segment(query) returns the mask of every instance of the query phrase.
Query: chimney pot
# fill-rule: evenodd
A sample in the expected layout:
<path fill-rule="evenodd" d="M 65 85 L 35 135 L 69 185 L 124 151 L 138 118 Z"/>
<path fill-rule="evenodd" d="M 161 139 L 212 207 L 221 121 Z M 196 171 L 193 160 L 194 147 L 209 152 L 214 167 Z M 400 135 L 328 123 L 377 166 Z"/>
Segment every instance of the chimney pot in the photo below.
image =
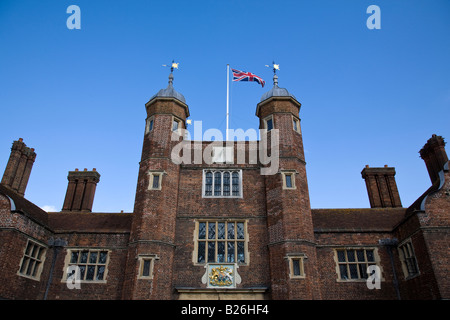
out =
<path fill-rule="evenodd" d="M 419 152 L 421 157 L 424 161 L 428 171 L 432 185 L 439 179 L 439 173 L 443 168 L 444 164 L 448 162 L 448 158 L 445 149 L 445 142 L 442 136 L 438 136 L 434 133 L 431 138 L 430 138 Z"/>
<path fill-rule="evenodd" d="M 395 179 L 395 168 L 386 166 L 370 168 L 368 165 L 361 171 L 362 177 L 365 181 L 369 198 L 370 204 L 372 208 L 395 207 L 402 207 L 401 202 Z"/>
<path fill-rule="evenodd" d="M 14 141 L 12 146 L 11 151 L 10 157 L 3 176 L 1 182 L 3 185 L 7 186 L 21 195 L 24 196 L 25 192 L 31 172 L 35 159 L 36 154 L 32 154 L 34 151 L 34 149 L 27 148 L 21 137 L 18 141 Z"/>
<path fill-rule="evenodd" d="M 83 172 L 76 169 L 74 171 L 70 171 L 68 177 L 68 181 L 69 181 L 63 206 L 63 211 L 78 211 L 91 212 L 97 184 L 99 182 L 100 174 L 96 171 L 88 171 L 85 168 Z"/>

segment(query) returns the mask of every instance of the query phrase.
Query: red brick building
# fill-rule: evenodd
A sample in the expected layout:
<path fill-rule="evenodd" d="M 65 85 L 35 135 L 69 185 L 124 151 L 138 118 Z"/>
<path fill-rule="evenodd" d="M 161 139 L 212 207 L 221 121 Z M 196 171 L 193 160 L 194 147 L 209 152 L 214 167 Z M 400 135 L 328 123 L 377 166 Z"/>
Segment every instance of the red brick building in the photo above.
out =
<path fill-rule="evenodd" d="M 273 88 L 264 94 L 256 109 L 260 129 L 268 133 L 257 141 L 229 141 L 223 145 L 185 139 L 181 129 L 186 128 L 189 109 L 184 97 L 173 88 L 171 74 L 168 87 L 161 90 L 146 103 L 147 116 L 133 213 L 91 213 L 100 174 L 95 170 L 69 171 L 67 190 L 61 212 L 46 212 L 23 197 L 36 155 L 21 139 L 14 141 L 0 187 L 0 297 L 4 299 L 251 299 L 346 299 L 450 299 L 449 259 L 450 193 L 450 171 L 443 138 L 434 134 L 420 151 L 431 179 L 431 187 L 412 204 L 402 207 L 395 180 L 395 169 L 390 167 L 374 168 L 367 166 L 360 172 L 366 183 L 371 209 L 311 209 L 310 204 L 300 121 L 300 102 L 285 89 L 279 88 L 275 76 Z"/>

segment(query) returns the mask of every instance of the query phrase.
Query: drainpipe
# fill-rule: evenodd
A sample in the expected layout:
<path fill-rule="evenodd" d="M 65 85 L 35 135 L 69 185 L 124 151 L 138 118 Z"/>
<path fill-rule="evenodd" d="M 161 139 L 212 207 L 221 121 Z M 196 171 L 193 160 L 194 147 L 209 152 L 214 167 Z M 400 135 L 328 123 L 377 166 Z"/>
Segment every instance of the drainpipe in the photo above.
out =
<path fill-rule="evenodd" d="M 67 241 L 62 239 L 56 239 L 50 238 L 48 242 L 49 247 L 53 248 L 53 256 L 49 277 L 47 282 L 46 289 L 43 300 L 47 300 L 47 297 L 52 280 L 54 271 L 54 268 L 56 263 L 57 257 L 62 248 L 67 245 Z"/>
<path fill-rule="evenodd" d="M 381 239 L 379 240 L 379 244 L 385 246 L 389 256 L 391 264 L 393 276 L 393 283 L 396 293 L 398 301 L 399 300 L 401 300 L 401 297 L 398 282 L 393 255 L 392 248 L 397 246 L 399 241 L 395 238 L 391 239 L 387 238 L 388 239 Z"/>

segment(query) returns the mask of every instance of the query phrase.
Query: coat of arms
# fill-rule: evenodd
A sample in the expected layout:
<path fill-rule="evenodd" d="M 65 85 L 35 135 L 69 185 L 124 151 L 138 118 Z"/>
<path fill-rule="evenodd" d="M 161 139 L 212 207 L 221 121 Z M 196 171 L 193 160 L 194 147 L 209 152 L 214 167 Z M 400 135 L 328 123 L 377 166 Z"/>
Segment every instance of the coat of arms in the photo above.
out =
<path fill-rule="evenodd" d="M 211 286 L 226 287 L 232 286 L 234 282 L 233 279 L 234 281 L 233 269 L 229 266 L 225 266 L 221 265 L 216 267 L 211 268 L 211 270 L 209 274 L 209 283 Z"/>
<path fill-rule="evenodd" d="M 237 271 L 239 265 L 232 263 L 214 263 L 205 265 L 205 272 L 202 278 L 202 283 L 207 284 L 207 288 L 224 289 L 236 288 L 236 284 L 241 284 L 241 278 Z"/>

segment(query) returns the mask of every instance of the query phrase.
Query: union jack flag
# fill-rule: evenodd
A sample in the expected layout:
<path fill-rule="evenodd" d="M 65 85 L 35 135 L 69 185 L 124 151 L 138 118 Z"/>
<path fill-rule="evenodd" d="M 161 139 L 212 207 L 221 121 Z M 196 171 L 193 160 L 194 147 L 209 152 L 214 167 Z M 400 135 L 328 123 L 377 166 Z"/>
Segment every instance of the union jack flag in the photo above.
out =
<path fill-rule="evenodd" d="M 252 73 L 244 71 L 237 70 L 235 69 L 231 69 L 233 73 L 233 81 L 253 81 L 258 83 L 262 85 L 263 88 L 265 84 L 265 81 L 260 77 Z"/>

